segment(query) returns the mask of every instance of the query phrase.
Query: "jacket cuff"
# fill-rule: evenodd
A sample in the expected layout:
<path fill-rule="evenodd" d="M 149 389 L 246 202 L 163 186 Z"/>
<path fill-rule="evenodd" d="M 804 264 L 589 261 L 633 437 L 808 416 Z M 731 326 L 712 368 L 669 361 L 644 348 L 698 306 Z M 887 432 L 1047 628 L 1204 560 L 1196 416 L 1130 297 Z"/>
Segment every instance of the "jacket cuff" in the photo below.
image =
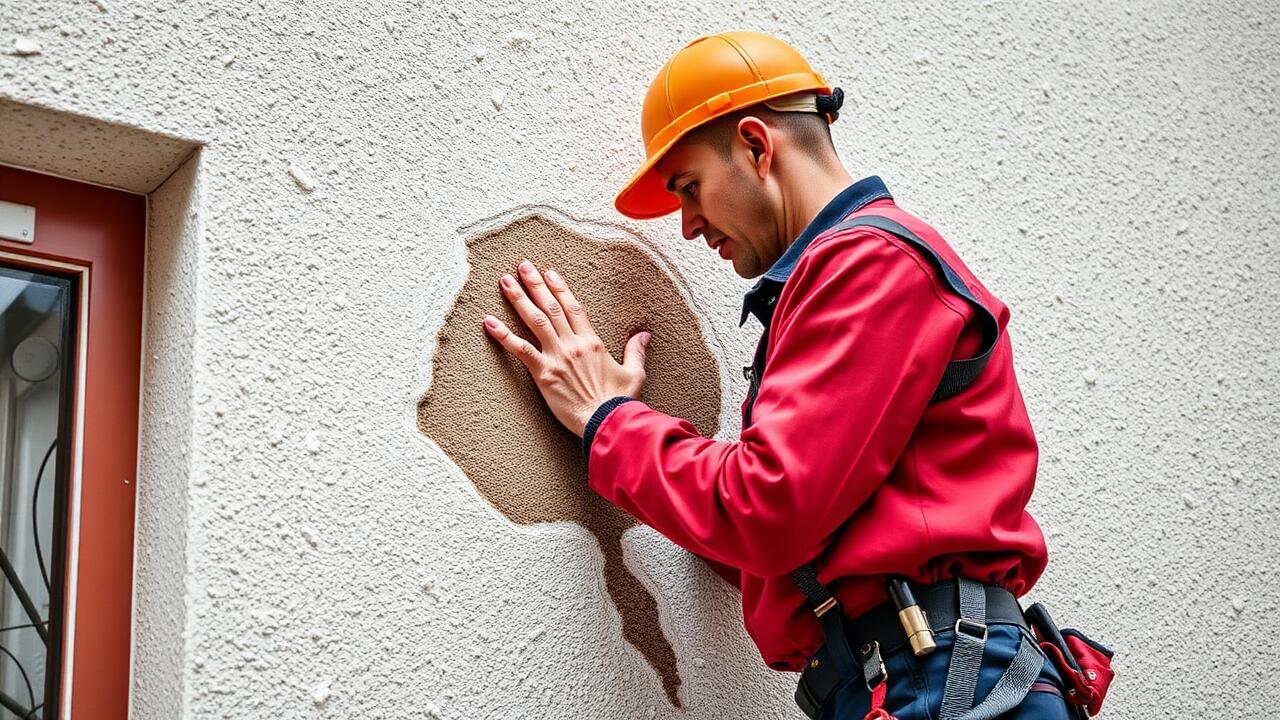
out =
<path fill-rule="evenodd" d="M 600 425 L 604 420 L 615 408 L 628 401 L 635 399 L 627 396 L 616 396 L 602 403 L 594 412 L 585 427 L 582 442 L 583 455 L 589 462 L 591 443 Z"/>

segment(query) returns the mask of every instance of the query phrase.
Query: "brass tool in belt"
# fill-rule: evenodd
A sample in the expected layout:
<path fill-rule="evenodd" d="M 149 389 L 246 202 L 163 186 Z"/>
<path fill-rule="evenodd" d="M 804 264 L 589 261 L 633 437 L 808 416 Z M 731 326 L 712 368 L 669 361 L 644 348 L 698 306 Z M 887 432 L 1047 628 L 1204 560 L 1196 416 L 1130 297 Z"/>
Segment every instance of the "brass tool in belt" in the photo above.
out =
<path fill-rule="evenodd" d="M 934 634 L 930 627 L 925 613 L 918 605 L 905 579 L 891 576 L 888 580 L 888 592 L 898 612 L 898 616 L 914 653 L 918 657 L 927 655 L 936 649 Z"/>

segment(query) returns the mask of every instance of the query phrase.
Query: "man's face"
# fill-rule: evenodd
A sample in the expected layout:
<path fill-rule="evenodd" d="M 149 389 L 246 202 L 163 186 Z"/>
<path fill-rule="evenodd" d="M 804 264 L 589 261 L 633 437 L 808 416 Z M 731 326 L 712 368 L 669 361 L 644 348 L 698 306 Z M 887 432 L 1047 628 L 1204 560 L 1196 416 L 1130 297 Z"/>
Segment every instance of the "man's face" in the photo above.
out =
<path fill-rule="evenodd" d="M 750 149 L 746 144 L 735 138 L 731 159 L 726 159 L 706 142 L 683 140 L 670 149 L 655 167 L 663 182 L 680 199 L 683 237 L 692 239 L 701 235 L 709 248 L 717 249 L 721 258 L 731 260 L 736 274 L 744 278 L 754 278 L 766 271 L 780 255 L 781 249 L 777 240 L 778 228 L 764 182 L 757 174 Z"/>

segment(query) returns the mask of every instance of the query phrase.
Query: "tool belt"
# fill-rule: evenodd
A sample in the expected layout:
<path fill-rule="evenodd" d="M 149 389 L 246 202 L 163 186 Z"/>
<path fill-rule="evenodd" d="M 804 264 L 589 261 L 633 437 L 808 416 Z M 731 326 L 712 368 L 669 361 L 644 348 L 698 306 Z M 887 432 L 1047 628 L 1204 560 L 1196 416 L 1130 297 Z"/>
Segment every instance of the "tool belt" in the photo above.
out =
<path fill-rule="evenodd" d="M 908 647 L 908 638 L 899 618 L 899 611 L 887 601 L 854 619 L 844 619 L 844 634 L 850 649 L 860 657 L 875 655 L 874 662 L 879 663 L 878 657 Z M 841 651 L 828 641 L 821 647 L 802 671 L 795 698 L 798 705 L 811 718 L 818 718 L 822 708 L 838 688 L 851 678 L 841 670 L 836 654 Z M 956 581 L 946 581 L 924 587 L 917 592 L 916 597 L 933 633 L 956 630 L 961 621 Z M 981 585 L 986 601 L 986 624 L 1012 624 L 1029 629 L 1021 608 L 1013 594 L 996 585 Z M 959 631 L 980 636 L 985 635 L 985 627 L 963 625 Z"/>
<path fill-rule="evenodd" d="M 956 639 L 940 716 L 971 719 L 993 718 L 1022 702 L 1044 661 L 1036 645 L 1050 658 L 1066 685 L 1066 699 L 1075 716 L 1084 720 L 1098 713 L 1114 673 L 1110 667 L 1112 652 L 1074 629 L 1058 630 L 1041 604 L 1035 604 L 1024 613 L 1016 598 L 1002 587 L 961 578 L 920 588 L 915 596 L 932 632 L 955 631 Z M 802 670 L 794 699 L 807 716 L 816 720 L 835 692 L 852 679 L 863 680 L 872 694 L 872 711 L 867 718 L 892 718 L 883 707 L 886 676 L 882 656 L 911 646 L 897 607 L 887 602 L 853 619 L 840 617 L 839 604 L 829 595 L 824 612 L 817 613 L 827 640 Z M 993 624 L 1015 625 L 1035 633 L 1037 644 L 1025 639 L 1005 676 L 981 703 L 974 703 L 974 686 L 989 625 Z"/>

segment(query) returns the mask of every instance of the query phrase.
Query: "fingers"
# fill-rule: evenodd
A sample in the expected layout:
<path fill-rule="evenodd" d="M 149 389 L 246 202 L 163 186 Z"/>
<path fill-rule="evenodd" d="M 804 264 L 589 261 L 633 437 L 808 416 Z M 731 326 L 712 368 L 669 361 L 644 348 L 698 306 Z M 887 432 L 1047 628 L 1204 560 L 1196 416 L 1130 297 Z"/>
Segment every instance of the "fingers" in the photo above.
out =
<path fill-rule="evenodd" d="M 532 300 L 534 304 L 544 312 L 550 320 L 552 327 L 558 336 L 572 334 L 572 329 L 566 318 L 562 304 L 552 293 L 542 275 L 532 262 L 525 260 L 519 264 L 518 270 Z"/>
<path fill-rule="evenodd" d="M 631 337 L 624 348 L 624 356 L 623 365 L 643 377 L 644 373 L 648 347 L 651 339 L 651 333 L 645 331 Z"/>
<path fill-rule="evenodd" d="M 557 331 L 552 324 L 551 318 L 531 301 L 516 278 L 508 274 L 502 276 L 499 282 L 500 288 L 519 316 L 536 337 L 544 350 L 558 345 Z"/>
<path fill-rule="evenodd" d="M 547 284 L 559 302 L 570 327 L 575 334 L 588 334 L 594 332 L 583 308 L 560 275 L 555 270 L 548 270 L 545 275 Z"/>
<path fill-rule="evenodd" d="M 539 370 L 542 362 L 541 353 L 530 343 L 512 332 L 506 325 L 496 318 L 486 315 L 484 319 L 485 330 L 508 351 L 515 356 L 532 372 Z"/>

